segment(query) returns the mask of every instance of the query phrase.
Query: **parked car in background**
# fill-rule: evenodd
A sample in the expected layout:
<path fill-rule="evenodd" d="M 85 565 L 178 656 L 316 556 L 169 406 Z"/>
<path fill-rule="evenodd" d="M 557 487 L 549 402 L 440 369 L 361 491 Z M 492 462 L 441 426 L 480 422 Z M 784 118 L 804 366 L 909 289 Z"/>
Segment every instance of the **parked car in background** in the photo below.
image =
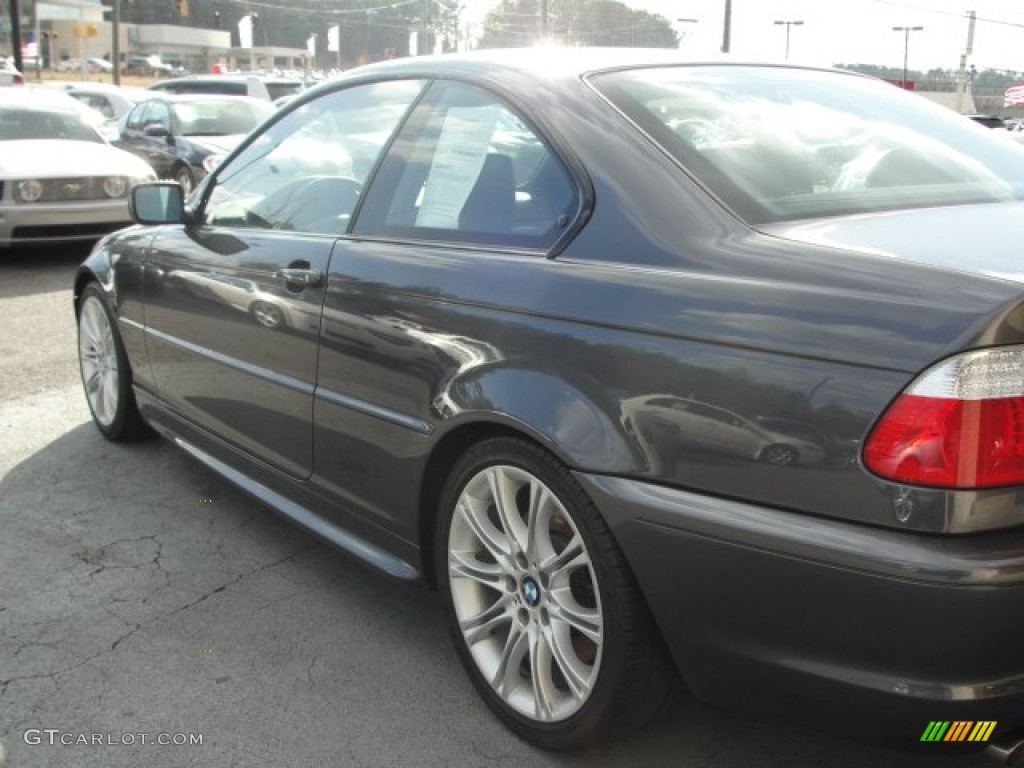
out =
<path fill-rule="evenodd" d="M 127 59 L 122 66 L 123 74 L 147 77 L 173 77 L 176 69 L 171 65 L 161 60 L 159 56 L 153 55 L 134 56 Z"/>
<path fill-rule="evenodd" d="M 78 101 L 91 108 L 103 118 L 101 132 L 108 141 L 118 141 L 124 123 L 130 111 L 136 104 L 153 96 L 152 92 L 145 89 L 126 86 L 118 86 L 106 83 L 80 82 L 66 82 L 58 86 Z"/>
<path fill-rule="evenodd" d="M 84 65 L 82 60 L 75 58 L 64 59 L 55 63 L 54 70 L 61 72 L 85 72 L 91 74 L 111 73 L 113 68 L 111 63 L 105 59 L 93 57 L 85 60 Z"/>
<path fill-rule="evenodd" d="M 230 152 L 249 132 L 273 113 L 274 109 L 268 102 L 246 97 L 198 95 L 164 95 L 153 92 L 152 97 L 137 105 L 128 115 L 116 145 L 137 155 L 148 162 L 160 177 L 176 180 L 187 193 L 204 177 L 218 159 Z"/>
<path fill-rule="evenodd" d="M 424 579 L 438 588 L 458 657 L 486 705 L 514 732 L 544 749 L 586 748 L 649 721 L 680 677 L 697 696 L 939 755 L 994 746 L 1014 750 L 1024 725 L 1024 283 L 1020 256 L 1024 199 L 1024 150 L 969 124 L 961 116 L 871 77 L 803 67 L 680 61 L 676 52 L 564 49 L 407 58 L 355 69 L 298 97 L 239 145 L 187 199 L 176 183 L 141 185 L 132 195 L 137 227 L 101 241 L 74 279 L 82 378 L 96 427 L 114 441 L 155 429 L 202 464 L 363 562 L 399 579 Z M 810 447 L 798 424 L 862 445 L 854 462 L 805 461 L 768 446 Z M 282 315 L 320 322 L 258 322 L 242 293 L 272 295 Z M 942 722 L 970 723 L 975 739 L 932 741 Z M 641 434 L 648 419 L 671 427 L 654 441 Z M 760 436 L 739 450 L 736 429 Z"/>
<path fill-rule="evenodd" d="M 0 86 L 11 85 L 20 85 L 25 83 L 23 74 L 15 67 L 13 62 L 3 57 L 0 57 Z"/>
<path fill-rule="evenodd" d="M 966 116 L 971 120 L 985 127 L 992 129 L 1002 129 L 1006 127 L 1005 122 L 1003 118 L 995 115 L 983 114 L 971 114 Z"/>
<path fill-rule="evenodd" d="M 142 101 L 153 97 L 153 93 L 143 88 L 138 88 L 101 83 L 69 83 L 64 86 L 64 90 L 75 99 L 99 112 L 105 119 L 117 121 L 129 113 L 135 105 Z"/>
<path fill-rule="evenodd" d="M 136 183 L 156 178 L 151 169 L 139 159 L 107 144 L 98 132 L 90 110 L 67 95 L 52 89 L 28 86 L 17 89 L 0 89 L 0 247 L 96 239 L 102 235 L 129 224 L 128 192 Z"/>
<path fill-rule="evenodd" d="M 1007 125 L 1006 130 L 1008 137 L 1019 143 L 1024 143 L 1024 121 L 1018 120 L 1013 121 L 1007 121 Z"/>
<path fill-rule="evenodd" d="M 305 87 L 303 81 L 291 78 L 240 73 L 236 74 L 190 75 L 152 84 L 149 89 L 164 92 L 182 94 L 214 94 L 246 96 L 272 101 L 299 94 Z"/>

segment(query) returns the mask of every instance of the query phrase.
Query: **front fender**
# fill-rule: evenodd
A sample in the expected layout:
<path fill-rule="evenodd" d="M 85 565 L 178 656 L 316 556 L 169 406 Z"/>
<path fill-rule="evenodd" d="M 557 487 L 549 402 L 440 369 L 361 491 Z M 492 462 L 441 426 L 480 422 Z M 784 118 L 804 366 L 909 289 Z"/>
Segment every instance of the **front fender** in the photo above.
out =
<path fill-rule="evenodd" d="M 100 240 L 76 272 L 73 297 L 76 318 L 82 290 L 88 283 L 95 282 L 99 284 L 116 319 L 136 385 L 152 389 L 153 385 L 145 343 L 145 271 L 149 246 L 156 233 L 150 228 L 135 226 L 112 234 Z"/>

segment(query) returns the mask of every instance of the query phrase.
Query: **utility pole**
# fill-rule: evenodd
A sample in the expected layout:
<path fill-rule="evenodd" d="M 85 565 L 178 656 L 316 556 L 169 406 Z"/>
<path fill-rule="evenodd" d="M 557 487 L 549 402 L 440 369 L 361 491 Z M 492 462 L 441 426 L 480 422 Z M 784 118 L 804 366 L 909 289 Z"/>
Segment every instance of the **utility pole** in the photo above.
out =
<path fill-rule="evenodd" d="M 111 29 L 112 36 L 111 45 L 112 80 L 113 84 L 119 86 L 121 82 L 120 51 L 120 0 L 113 0 L 113 11 Z"/>
<path fill-rule="evenodd" d="M 548 36 L 548 0 L 540 0 L 540 34 L 542 40 L 546 40 Z"/>
<path fill-rule="evenodd" d="M 11 32 L 12 56 L 13 56 L 15 68 L 22 72 L 24 71 L 21 48 L 22 46 L 21 39 L 21 22 L 19 0 L 10 0 Z"/>
<path fill-rule="evenodd" d="M 976 20 L 976 12 L 972 10 L 967 13 L 968 19 L 968 29 L 966 45 L 964 51 L 960 57 L 959 76 L 957 88 L 956 111 L 962 114 L 964 97 L 967 86 L 967 61 L 973 52 L 973 42 Z"/>
<path fill-rule="evenodd" d="M 914 26 L 910 27 L 904 26 L 893 26 L 893 31 L 903 32 L 905 36 L 903 70 L 903 77 L 901 83 L 901 87 L 907 91 L 908 58 L 909 42 L 910 33 L 923 30 L 923 26 Z"/>
<path fill-rule="evenodd" d="M 721 50 L 724 53 L 730 53 L 731 30 L 732 8 L 732 0 L 725 0 L 723 27 L 723 38 Z"/>

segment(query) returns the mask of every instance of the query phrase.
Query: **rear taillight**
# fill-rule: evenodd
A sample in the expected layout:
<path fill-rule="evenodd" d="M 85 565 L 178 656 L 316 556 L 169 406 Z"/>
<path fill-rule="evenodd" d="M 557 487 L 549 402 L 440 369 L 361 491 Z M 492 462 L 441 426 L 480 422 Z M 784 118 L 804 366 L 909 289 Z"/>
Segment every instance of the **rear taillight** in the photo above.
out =
<path fill-rule="evenodd" d="M 864 463 L 869 470 L 884 478 L 906 484 L 953 489 L 977 489 L 1024 484 L 1024 347 L 1006 347 L 973 351 L 945 361 L 926 371 L 892 403 L 870 433 L 864 447 Z"/>

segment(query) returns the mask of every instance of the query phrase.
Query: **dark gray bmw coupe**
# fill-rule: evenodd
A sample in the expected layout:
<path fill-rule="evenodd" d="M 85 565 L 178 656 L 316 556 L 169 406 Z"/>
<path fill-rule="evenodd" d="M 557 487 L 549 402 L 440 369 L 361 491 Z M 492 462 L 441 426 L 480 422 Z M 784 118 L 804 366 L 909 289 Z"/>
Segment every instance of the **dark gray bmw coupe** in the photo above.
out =
<path fill-rule="evenodd" d="M 156 431 L 264 503 L 369 565 L 401 579 L 425 578 L 440 591 L 460 657 L 484 700 L 514 731 L 541 747 L 568 750 L 643 724 L 653 716 L 678 678 L 699 698 L 791 715 L 801 721 L 939 753 L 984 747 L 1012 755 L 1024 724 L 1024 148 L 881 81 L 842 72 L 725 62 L 683 63 L 670 51 L 539 50 L 400 60 L 361 68 L 302 95 L 254 132 L 187 199 L 173 182 L 136 186 L 132 199 L 136 226 L 102 239 L 77 275 L 74 291 L 83 385 L 99 431 L 114 441 Z"/>

